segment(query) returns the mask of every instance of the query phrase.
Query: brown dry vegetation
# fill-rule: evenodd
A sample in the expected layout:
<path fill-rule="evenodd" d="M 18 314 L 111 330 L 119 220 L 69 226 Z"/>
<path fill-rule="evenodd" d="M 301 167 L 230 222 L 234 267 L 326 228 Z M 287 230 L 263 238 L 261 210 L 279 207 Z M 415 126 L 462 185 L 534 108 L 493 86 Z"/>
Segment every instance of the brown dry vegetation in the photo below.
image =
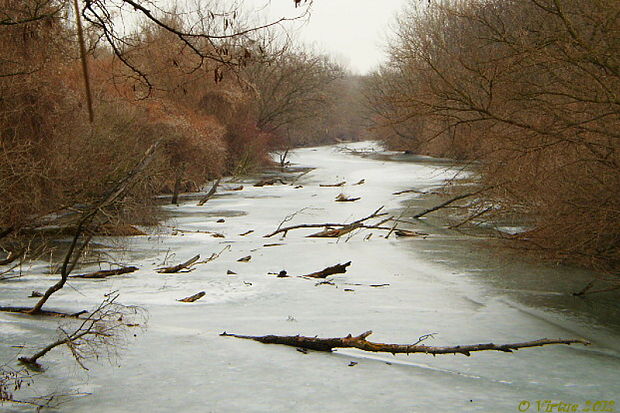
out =
<path fill-rule="evenodd" d="M 260 130 L 252 106 L 253 92 L 233 71 L 246 64 L 251 55 L 230 39 L 225 39 L 236 52 L 218 50 L 215 43 L 206 38 L 195 40 L 191 48 L 170 30 L 189 31 L 180 19 L 171 14 L 165 16 L 164 26 L 146 21 L 125 43 L 120 55 L 99 39 L 106 28 L 85 25 L 89 52 L 87 57 L 95 117 L 93 123 L 89 123 L 77 40 L 70 4 L 67 0 L 0 0 L 0 186 L 0 237 L 6 250 L 15 249 L 14 243 L 41 226 L 58 223 L 58 215 L 66 218 L 68 213 L 79 212 L 98 201 L 132 169 L 153 143 L 160 142 L 156 158 L 123 198 L 107 208 L 106 220 L 114 222 L 154 223 L 152 195 L 177 190 L 198 190 L 209 180 L 228 173 L 265 164 L 271 135 Z"/>
<path fill-rule="evenodd" d="M 367 86 L 373 109 L 374 133 L 395 149 L 407 149 L 427 154 L 479 161 L 481 184 L 489 188 L 484 197 L 501 207 L 499 213 L 509 215 L 519 213 L 532 228 L 518 237 L 535 251 L 558 260 L 566 259 L 614 273 L 620 269 L 620 176 L 620 39 L 620 3 L 614 0 L 578 1 L 574 0 L 480 1 L 433 1 L 429 6 L 412 3 L 399 19 L 396 37 L 391 46 L 391 63 L 373 75 Z"/>
<path fill-rule="evenodd" d="M 102 218 L 106 225 L 147 224 L 157 221 L 152 199 L 157 194 L 199 190 L 209 180 L 228 174 L 239 174 L 269 163 L 268 150 L 291 145 L 325 142 L 324 135 L 337 136 L 327 132 L 326 119 L 334 119 L 336 97 L 343 89 L 334 82 L 345 74 L 325 57 L 295 48 L 288 41 L 280 45 L 275 32 L 255 33 L 230 13 L 218 15 L 205 9 L 188 20 L 187 13 L 168 11 L 150 15 L 132 6 L 133 12 L 141 16 L 127 34 L 112 16 L 133 1 L 127 0 L 111 3 L 78 2 L 83 19 L 94 119 L 90 122 L 72 4 L 69 0 L 0 0 L 0 191 L 3 201 L 0 207 L 0 248 L 15 249 L 14 241 L 28 239 L 39 227 L 56 224 L 70 228 L 132 170 L 148 148 L 158 142 L 155 158 L 124 195 L 106 208 Z"/>

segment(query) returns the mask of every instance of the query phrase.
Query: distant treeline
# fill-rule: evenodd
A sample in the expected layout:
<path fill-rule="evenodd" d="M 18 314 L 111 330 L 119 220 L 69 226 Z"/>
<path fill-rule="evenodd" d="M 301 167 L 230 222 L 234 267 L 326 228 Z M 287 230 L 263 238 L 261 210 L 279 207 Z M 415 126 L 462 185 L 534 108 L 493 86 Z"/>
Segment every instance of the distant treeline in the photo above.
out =
<path fill-rule="evenodd" d="M 413 150 L 420 153 L 473 161 L 480 172 L 484 201 L 489 201 L 488 215 L 520 216 L 530 229 L 517 237 L 536 251 L 557 260 L 568 260 L 617 274 L 620 263 L 620 3 L 616 0 L 472 0 L 436 1 L 427 2 L 412 1 L 398 19 L 397 30 L 390 46 L 390 61 L 373 75 L 366 85 L 372 108 L 373 133 L 392 148 Z"/>

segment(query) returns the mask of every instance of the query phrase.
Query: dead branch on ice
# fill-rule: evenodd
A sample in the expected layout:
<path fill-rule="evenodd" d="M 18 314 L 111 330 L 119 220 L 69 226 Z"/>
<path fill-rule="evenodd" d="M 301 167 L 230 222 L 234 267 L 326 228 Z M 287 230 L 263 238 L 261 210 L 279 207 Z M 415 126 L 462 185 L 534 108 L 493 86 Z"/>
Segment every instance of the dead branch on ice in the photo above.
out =
<path fill-rule="evenodd" d="M 335 199 L 336 202 L 354 202 L 362 198 L 359 197 L 349 197 L 344 194 L 345 193 L 340 193 Z"/>
<path fill-rule="evenodd" d="M 322 233 L 311 234 L 310 237 L 336 237 L 347 233 L 361 226 L 363 222 L 378 217 L 387 215 L 388 214 L 379 212 L 384 208 L 382 206 L 368 216 L 347 224 L 339 223 L 306 224 L 302 224 L 281 228 L 280 227 L 273 232 L 264 236 L 264 237 L 268 238 L 280 233 L 284 233 L 284 237 L 289 230 L 304 228 L 325 228 L 331 230 L 335 227 L 341 227 L 331 235 L 318 235 Z"/>
<path fill-rule="evenodd" d="M 470 352 L 487 351 L 493 351 L 510 352 L 523 348 L 536 347 L 555 344 L 577 344 L 590 345 L 588 341 L 577 339 L 542 339 L 524 342 L 497 345 L 493 343 L 442 347 L 429 346 L 418 344 L 432 335 L 422 336 L 416 343 L 403 345 L 371 342 L 365 339 L 373 332 L 369 330 L 357 336 L 350 335 L 340 338 L 324 338 L 300 336 L 279 336 L 275 335 L 255 336 L 232 334 L 224 332 L 220 336 L 248 339 L 267 344 L 278 344 L 319 351 L 331 352 L 334 348 L 357 348 L 365 351 L 409 354 L 414 353 L 422 353 L 435 355 L 440 354 L 462 354 L 470 357 Z"/>
<path fill-rule="evenodd" d="M 301 277 L 320 278 L 325 278 L 328 276 L 341 273 L 346 273 L 347 267 L 351 265 L 351 260 L 343 264 L 338 264 L 310 274 L 304 275 Z"/>
<path fill-rule="evenodd" d="M 205 294 L 204 290 L 193 295 L 186 297 L 182 299 L 177 300 L 177 301 L 182 302 L 194 302 L 198 300 L 203 297 L 206 293 Z"/>
<path fill-rule="evenodd" d="M 125 266 L 127 267 L 122 267 L 115 269 L 98 271 L 85 274 L 75 275 L 69 277 L 71 278 L 99 279 L 109 277 L 111 276 L 124 274 L 134 272 L 138 270 L 138 267 L 132 266 Z"/>
<path fill-rule="evenodd" d="M 341 182 L 334 184 L 321 184 L 318 186 L 323 187 L 340 187 L 346 184 L 346 181 L 341 181 Z"/>
<path fill-rule="evenodd" d="M 184 269 L 191 270 L 192 265 L 197 262 L 200 258 L 200 253 L 186 261 L 177 265 L 166 267 L 156 269 L 156 272 L 161 273 L 175 273 L 179 272 Z"/>

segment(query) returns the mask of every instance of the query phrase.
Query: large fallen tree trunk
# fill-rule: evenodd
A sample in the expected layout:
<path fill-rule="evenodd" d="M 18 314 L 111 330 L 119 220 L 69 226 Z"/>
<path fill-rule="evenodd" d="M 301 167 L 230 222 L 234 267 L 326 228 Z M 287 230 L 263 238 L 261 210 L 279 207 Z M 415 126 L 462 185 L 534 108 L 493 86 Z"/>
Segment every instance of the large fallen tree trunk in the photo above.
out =
<path fill-rule="evenodd" d="M 220 336 L 248 339 L 267 344 L 278 344 L 320 351 L 329 352 L 336 348 L 357 348 L 365 351 L 409 354 L 414 353 L 422 353 L 435 355 L 440 354 L 462 354 L 470 357 L 470 352 L 485 351 L 492 351 L 511 352 L 522 348 L 535 347 L 554 344 L 577 344 L 590 345 L 588 341 L 577 339 L 542 339 L 531 341 L 498 345 L 493 343 L 442 347 L 428 346 L 418 344 L 428 336 L 421 337 L 417 343 L 408 345 L 379 343 L 367 341 L 367 337 L 372 334 L 372 331 L 367 331 L 357 336 L 348 335 L 342 338 L 324 338 L 300 336 L 278 336 L 274 335 L 254 336 L 231 334 L 224 332 Z"/>

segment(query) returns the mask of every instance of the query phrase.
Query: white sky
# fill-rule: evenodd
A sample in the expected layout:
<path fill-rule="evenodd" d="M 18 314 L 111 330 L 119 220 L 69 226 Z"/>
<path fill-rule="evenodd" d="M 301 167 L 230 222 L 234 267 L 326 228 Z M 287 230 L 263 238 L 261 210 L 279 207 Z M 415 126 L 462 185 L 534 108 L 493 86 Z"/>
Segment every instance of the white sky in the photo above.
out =
<path fill-rule="evenodd" d="M 356 73 L 363 74 L 368 72 L 385 60 L 384 46 L 387 36 L 390 32 L 389 25 L 394 19 L 395 14 L 404 6 L 407 0 L 314 0 L 309 20 L 303 24 L 295 24 L 298 39 L 313 46 L 320 51 L 325 52 L 335 57 L 337 62 L 343 64 Z M 271 0 L 264 11 L 266 18 L 292 17 L 299 13 L 294 7 L 293 0 Z M 246 5 L 260 7 L 266 4 L 268 0 L 245 0 Z"/>

